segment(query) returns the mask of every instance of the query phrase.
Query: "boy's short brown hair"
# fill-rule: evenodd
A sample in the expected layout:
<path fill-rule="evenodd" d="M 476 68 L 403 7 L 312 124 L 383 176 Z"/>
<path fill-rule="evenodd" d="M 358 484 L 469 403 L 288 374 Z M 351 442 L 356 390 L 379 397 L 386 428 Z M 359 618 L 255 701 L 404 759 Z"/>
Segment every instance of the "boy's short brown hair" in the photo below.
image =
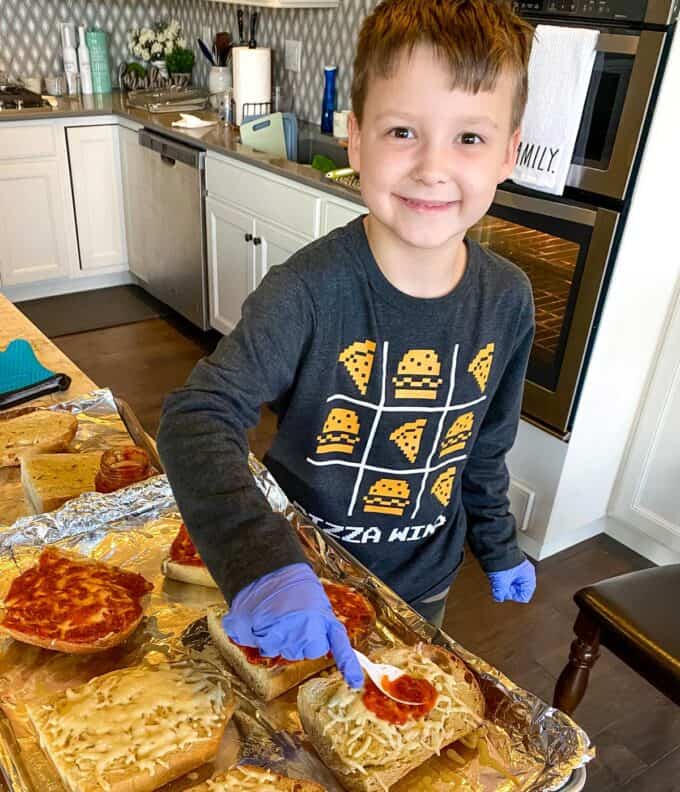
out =
<path fill-rule="evenodd" d="M 475 93 L 481 90 L 493 90 L 499 74 L 505 69 L 515 77 L 516 89 L 512 120 L 512 131 L 520 125 L 527 99 L 528 64 L 534 30 L 530 25 L 515 14 L 508 0 L 383 0 L 363 22 L 360 32 L 355 60 L 351 95 L 353 110 L 360 125 L 371 76 L 389 77 L 403 52 L 410 54 L 417 44 L 429 44 L 451 66 L 452 88 Z"/>

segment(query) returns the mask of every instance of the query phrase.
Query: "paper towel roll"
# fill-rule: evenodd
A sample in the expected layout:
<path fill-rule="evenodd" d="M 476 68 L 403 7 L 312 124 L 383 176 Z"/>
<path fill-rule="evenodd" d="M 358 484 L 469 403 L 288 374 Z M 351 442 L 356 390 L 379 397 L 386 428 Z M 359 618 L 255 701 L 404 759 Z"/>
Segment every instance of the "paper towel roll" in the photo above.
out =
<path fill-rule="evenodd" d="M 232 49 L 233 67 L 233 89 L 235 108 L 235 124 L 240 124 L 243 117 L 244 106 L 249 106 L 246 110 L 246 115 L 256 115 L 270 113 L 271 91 L 271 48 L 256 48 L 238 47 Z"/>

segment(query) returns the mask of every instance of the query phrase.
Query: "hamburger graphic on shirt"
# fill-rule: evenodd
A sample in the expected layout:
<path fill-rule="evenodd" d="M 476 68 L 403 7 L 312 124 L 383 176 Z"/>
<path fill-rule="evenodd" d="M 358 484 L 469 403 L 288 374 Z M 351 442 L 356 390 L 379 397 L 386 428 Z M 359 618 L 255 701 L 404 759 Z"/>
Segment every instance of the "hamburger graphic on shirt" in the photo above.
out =
<path fill-rule="evenodd" d="M 430 349 L 409 349 L 398 363 L 397 375 L 392 378 L 395 389 L 395 399 L 416 399 L 437 400 L 438 390 L 444 380 L 440 377 L 441 363 L 436 352 Z"/>
<path fill-rule="evenodd" d="M 359 440 L 360 422 L 357 414 L 353 409 L 332 408 L 325 421 L 321 432 L 317 437 L 318 444 L 316 451 L 320 454 L 330 453 L 334 452 L 338 453 L 351 454 Z"/>

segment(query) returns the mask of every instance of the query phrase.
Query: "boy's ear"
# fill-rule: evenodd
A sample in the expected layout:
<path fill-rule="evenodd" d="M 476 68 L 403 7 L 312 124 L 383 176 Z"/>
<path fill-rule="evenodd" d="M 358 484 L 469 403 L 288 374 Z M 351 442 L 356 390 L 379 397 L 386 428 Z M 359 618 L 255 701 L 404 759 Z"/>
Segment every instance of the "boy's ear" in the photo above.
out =
<path fill-rule="evenodd" d="M 498 184 L 500 184 L 510 176 L 515 167 L 518 147 L 521 137 L 521 129 L 519 126 L 510 137 L 508 141 L 504 159 L 501 168 Z"/>
<path fill-rule="evenodd" d="M 350 165 L 355 172 L 360 173 L 360 129 L 358 120 L 354 112 L 350 112 L 348 120 L 348 157 Z"/>

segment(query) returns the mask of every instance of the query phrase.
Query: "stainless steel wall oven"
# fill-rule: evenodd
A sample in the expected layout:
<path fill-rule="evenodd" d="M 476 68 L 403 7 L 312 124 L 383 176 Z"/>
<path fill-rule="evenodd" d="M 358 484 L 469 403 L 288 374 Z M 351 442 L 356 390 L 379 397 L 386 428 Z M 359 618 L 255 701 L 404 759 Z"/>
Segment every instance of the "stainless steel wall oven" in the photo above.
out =
<path fill-rule="evenodd" d="M 677 10 L 677 0 L 525 0 L 515 3 L 518 12 L 534 24 L 574 25 L 599 29 L 597 55 L 564 194 L 558 198 L 504 182 L 487 214 L 468 235 L 514 262 L 526 272 L 532 283 L 536 308 L 536 335 L 528 369 L 523 408 L 523 416 L 566 438 L 572 423 L 594 333 L 627 210 L 674 27 Z"/>

